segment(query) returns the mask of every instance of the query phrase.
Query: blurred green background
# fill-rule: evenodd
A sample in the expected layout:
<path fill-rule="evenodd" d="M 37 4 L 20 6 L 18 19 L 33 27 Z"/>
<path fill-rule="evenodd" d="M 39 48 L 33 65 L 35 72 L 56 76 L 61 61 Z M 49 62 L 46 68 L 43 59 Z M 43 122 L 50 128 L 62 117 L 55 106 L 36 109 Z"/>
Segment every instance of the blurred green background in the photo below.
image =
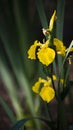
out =
<path fill-rule="evenodd" d="M 34 98 L 34 95 L 31 89 L 32 84 L 35 82 L 38 76 L 44 76 L 44 74 L 42 71 L 42 65 L 37 62 L 39 61 L 33 61 L 29 60 L 27 56 L 27 52 L 29 48 L 30 45 L 33 44 L 34 40 L 38 39 L 38 40 L 42 41 L 43 38 L 42 29 L 44 27 L 46 28 L 48 25 L 48 23 L 53 12 L 57 5 L 57 0 L 43 0 L 43 5 L 41 5 L 41 0 L 0 0 L 0 110 L 0 126 L 2 130 L 4 126 L 3 124 L 5 124 L 7 128 L 11 127 L 14 123 L 16 119 L 20 119 L 24 117 L 32 116 L 36 116 L 36 114 L 40 115 L 39 109 L 40 103 L 38 96 Z M 73 32 L 72 34 L 73 26 L 73 19 L 72 15 L 73 9 L 73 1 L 71 0 L 69 1 L 67 0 L 65 4 L 64 25 L 64 31 L 63 29 L 64 35 L 63 40 L 67 46 L 72 41 L 73 37 Z M 36 122 L 37 127 L 38 126 L 38 122 Z M 45 13 L 43 13 L 43 10 L 45 10 Z M 5 120 L 6 117 L 7 123 Z"/>

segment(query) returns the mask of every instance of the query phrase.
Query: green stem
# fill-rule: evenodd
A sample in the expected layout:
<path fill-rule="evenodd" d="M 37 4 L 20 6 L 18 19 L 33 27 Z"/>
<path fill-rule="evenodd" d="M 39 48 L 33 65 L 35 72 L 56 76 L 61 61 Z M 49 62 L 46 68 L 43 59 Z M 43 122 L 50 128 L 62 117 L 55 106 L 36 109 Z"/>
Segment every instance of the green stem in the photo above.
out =
<path fill-rule="evenodd" d="M 57 125 L 57 129 L 60 130 L 67 130 L 67 125 L 66 118 L 65 109 L 65 105 L 63 101 L 62 103 L 61 99 L 58 104 L 58 114 Z"/>
<path fill-rule="evenodd" d="M 64 18 L 64 14 L 65 4 L 65 0 L 57 0 L 57 13 L 56 28 L 56 37 L 62 41 L 63 39 L 63 32 Z M 58 100 L 58 111 L 57 115 L 58 113 L 57 122 L 57 129 L 60 130 L 67 130 L 66 117 L 65 112 L 64 101 L 63 103 L 60 97 L 60 85 L 59 87 L 60 83 L 58 83 L 58 97 L 59 95 Z M 58 56 L 58 60 L 57 58 L 58 61 L 59 75 L 61 77 L 63 73 L 63 69 L 62 68 L 62 73 L 60 73 L 62 64 L 63 62 L 63 60 L 61 56 Z M 60 82 L 60 78 L 59 81 L 57 82 Z"/>
<path fill-rule="evenodd" d="M 61 40 L 63 40 L 63 31 L 64 17 L 64 12 L 65 4 L 65 0 L 57 0 L 57 14 L 56 27 L 56 37 Z M 61 56 L 59 56 L 57 57 L 58 65 L 58 72 L 59 70 L 58 76 L 60 76 L 60 78 L 63 74 L 62 63 L 63 65 L 63 60 Z M 58 96 L 60 92 L 60 88 L 59 84 L 61 83 L 58 83 Z M 62 70 L 61 71 L 61 69 L 62 69 Z M 58 80 L 58 82 L 59 82 L 59 81 Z"/>
<path fill-rule="evenodd" d="M 56 36 L 58 39 L 63 40 L 63 31 L 64 17 L 64 12 L 65 4 L 65 0 L 57 0 L 57 14 L 56 27 Z M 57 75 L 61 74 L 60 77 L 61 77 L 62 73 L 60 73 L 60 71 L 63 72 L 59 69 L 61 69 L 62 63 L 62 57 L 60 56 L 59 55 L 57 59 L 58 61 L 58 66 L 59 74 Z M 60 91 L 60 86 L 58 84 L 58 96 Z"/>

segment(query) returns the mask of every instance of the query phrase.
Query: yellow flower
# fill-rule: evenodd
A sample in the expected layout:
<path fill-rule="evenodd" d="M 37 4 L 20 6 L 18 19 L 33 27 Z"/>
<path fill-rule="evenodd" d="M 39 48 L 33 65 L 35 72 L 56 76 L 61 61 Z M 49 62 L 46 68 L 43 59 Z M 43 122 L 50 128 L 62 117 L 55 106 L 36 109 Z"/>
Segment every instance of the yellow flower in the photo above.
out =
<path fill-rule="evenodd" d="M 32 45 L 28 51 L 28 58 L 32 59 L 36 59 L 36 50 L 37 46 L 40 46 L 42 44 L 36 40 L 33 45 Z"/>
<path fill-rule="evenodd" d="M 46 48 L 42 47 L 44 48 L 40 49 L 41 50 L 37 53 L 39 61 L 43 64 L 47 66 L 53 62 L 55 57 L 55 51 L 53 49 L 49 48 Z"/>
<path fill-rule="evenodd" d="M 55 92 L 53 88 L 51 87 L 52 83 L 51 78 L 47 77 L 47 80 L 40 78 L 39 79 L 34 85 L 33 87 L 32 85 L 32 90 L 36 93 L 40 95 L 42 99 L 48 103 L 49 102 L 55 97 Z"/>
<path fill-rule="evenodd" d="M 70 52 L 73 52 L 73 47 L 71 47 Z M 67 53 L 68 49 L 68 47 L 66 50 Z"/>
<path fill-rule="evenodd" d="M 63 42 L 56 38 L 54 38 L 54 44 L 56 48 L 57 54 L 61 55 L 66 56 L 66 54 L 69 48 L 65 48 L 67 47 L 63 45 Z M 71 47 L 69 52 L 73 52 L 73 47 Z"/>
<path fill-rule="evenodd" d="M 47 102 L 48 103 L 54 98 L 55 94 L 55 93 L 54 89 L 48 86 L 44 86 L 41 90 L 39 94 L 43 100 Z"/>
<path fill-rule="evenodd" d="M 51 18 L 49 25 L 49 30 L 52 31 L 54 24 L 54 23 L 56 19 L 56 10 L 55 10 Z"/>
<path fill-rule="evenodd" d="M 56 46 L 56 50 L 58 54 L 65 55 L 66 49 L 66 48 L 63 44 L 63 42 L 56 38 L 54 38 L 54 45 Z"/>
<path fill-rule="evenodd" d="M 29 54 L 28 58 L 32 59 L 36 59 L 36 54 L 38 58 L 41 63 L 47 66 L 53 62 L 55 58 L 55 51 L 51 48 L 48 47 L 49 43 L 49 40 L 47 40 L 43 45 L 42 43 L 35 41 L 34 43 L 30 48 L 28 51 L 28 56 Z M 36 49 L 39 45 L 39 48 L 36 53 Z"/>
<path fill-rule="evenodd" d="M 73 46 L 70 50 L 71 53 L 73 50 Z"/>
<path fill-rule="evenodd" d="M 35 86 L 32 86 L 32 90 L 36 93 L 39 93 L 40 84 L 42 83 L 42 78 L 38 78 L 40 79 L 33 85 Z"/>

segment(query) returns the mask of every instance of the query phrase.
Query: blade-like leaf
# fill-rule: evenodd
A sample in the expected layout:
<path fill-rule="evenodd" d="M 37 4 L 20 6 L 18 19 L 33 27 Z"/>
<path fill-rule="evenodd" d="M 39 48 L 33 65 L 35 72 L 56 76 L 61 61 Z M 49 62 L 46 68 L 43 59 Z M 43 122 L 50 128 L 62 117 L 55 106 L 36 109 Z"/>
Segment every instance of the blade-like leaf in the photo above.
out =
<path fill-rule="evenodd" d="M 39 15 L 42 25 L 43 28 L 48 28 L 47 18 L 46 17 L 43 4 L 42 1 L 43 0 L 35 0 L 36 5 Z"/>
<path fill-rule="evenodd" d="M 4 109 L 6 113 L 12 122 L 13 124 L 16 120 L 16 118 L 11 110 L 7 104 L 3 99 L 4 98 L 0 97 L 0 103 Z"/>
<path fill-rule="evenodd" d="M 73 81 L 69 81 L 68 85 L 64 88 L 62 93 L 61 94 L 61 99 L 64 100 L 64 99 L 67 95 L 68 93 L 69 95 L 69 92 L 73 85 Z"/>
<path fill-rule="evenodd" d="M 54 126 L 54 122 L 51 122 L 45 119 L 37 117 L 33 117 L 31 118 L 27 118 L 17 121 L 17 123 L 10 129 L 13 130 L 20 130 L 18 129 L 22 127 L 20 126 L 22 126 L 28 121 L 37 119 L 44 122 L 49 128 L 49 125 L 52 129 L 53 127 L 53 130 L 57 130 L 56 129 Z"/>

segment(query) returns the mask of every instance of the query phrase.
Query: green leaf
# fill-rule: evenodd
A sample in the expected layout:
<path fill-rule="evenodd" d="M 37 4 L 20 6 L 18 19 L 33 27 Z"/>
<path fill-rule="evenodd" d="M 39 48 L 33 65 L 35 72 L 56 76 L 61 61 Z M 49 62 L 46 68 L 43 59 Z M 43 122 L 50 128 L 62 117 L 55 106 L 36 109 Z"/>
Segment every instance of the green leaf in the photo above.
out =
<path fill-rule="evenodd" d="M 62 93 L 61 94 L 61 99 L 64 100 L 64 99 L 67 95 L 67 93 L 68 95 L 71 88 L 73 85 L 73 81 L 69 81 L 68 85 L 64 88 Z"/>
<path fill-rule="evenodd" d="M 43 4 L 42 1 L 43 0 L 35 0 L 36 5 L 39 15 L 42 25 L 43 28 L 48 28 L 47 18 L 46 17 Z"/>
<path fill-rule="evenodd" d="M 63 64 L 64 64 L 66 60 L 71 49 L 73 45 L 73 39 L 69 46 L 65 57 Z"/>
<path fill-rule="evenodd" d="M 50 127 L 54 129 L 52 130 L 56 130 L 57 129 L 53 126 L 54 124 L 54 122 L 51 122 L 45 119 L 37 117 L 33 117 L 31 118 L 27 118 L 17 121 L 17 123 L 10 129 L 13 130 L 19 130 L 19 128 L 20 128 L 28 121 L 32 120 L 37 119 L 44 122 L 47 126 L 47 127 L 51 126 Z"/>
<path fill-rule="evenodd" d="M 0 97 L 0 103 L 8 116 L 11 120 L 13 123 L 14 123 L 16 119 L 13 113 L 10 109 L 6 102 L 4 101 L 2 97 Z"/>
<path fill-rule="evenodd" d="M 56 37 L 61 40 L 63 40 L 63 30 L 64 20 L 64 16 L 65 4 L 65 0 L 57 0 L 57 14 L 56 27 Z"/>

